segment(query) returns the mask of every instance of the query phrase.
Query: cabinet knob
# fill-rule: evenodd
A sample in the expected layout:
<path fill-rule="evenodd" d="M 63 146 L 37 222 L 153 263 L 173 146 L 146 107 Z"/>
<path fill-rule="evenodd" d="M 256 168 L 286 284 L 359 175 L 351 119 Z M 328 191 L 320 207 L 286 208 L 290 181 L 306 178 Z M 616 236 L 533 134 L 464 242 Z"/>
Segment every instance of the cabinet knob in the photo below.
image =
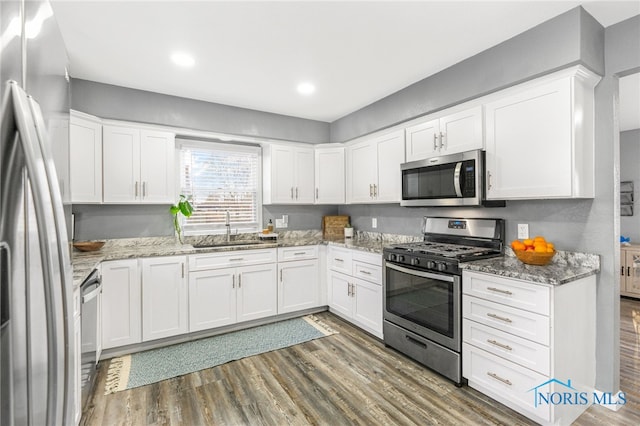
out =
<path fill-rule="evenodd" d="M 491 172 L 489 171 L 487 171 L 487 188 L 489 191 L 492 187 L 491 180 Z"/>

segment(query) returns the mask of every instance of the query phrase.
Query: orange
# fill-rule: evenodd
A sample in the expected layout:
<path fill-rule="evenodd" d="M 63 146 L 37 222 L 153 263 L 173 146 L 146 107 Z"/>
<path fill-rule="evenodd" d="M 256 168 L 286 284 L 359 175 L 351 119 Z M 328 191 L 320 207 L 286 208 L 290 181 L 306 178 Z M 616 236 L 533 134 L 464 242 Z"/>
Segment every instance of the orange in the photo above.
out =
<path fill-rule="evenodd" d="M 546 246 L 538 245 L 536 245 L 534 251 L 538 253 L 543 253 L 547 252 Z"/>
<path fill-rule="evenodd" d="M 533 240 L 531 239 L 525 239 L 523 242 L 525 246 L 533 246 Z"/>
<path fill-rule="evenodd" d="M 533 241 L 536 242 L 546 242 L 544 237 L 540 236 L 535 236 L 537 237 L 534 237 Z"/>
<path fill-rule="evenodd" d="M 532 247 L 527 247 L 525 251 L 529 252 L 533 252 L 534 250 L 534 248 Z"/>
<path fill-rule="evenodd" d="M 546 252 L 549 253 L 553 253 L 554 251 L 555 250 L 551 247 L 547 246 Z"/>
<path fill-rule="evenodd" d="M 547 242 L 547 249 L 552 249 L 552 251 L 555 247 L 554 244 L 549 242 L 548 244 Z"/>
<path fill-rule="evenodd" d="M 541 247 L 545 249 L 547 248 L 547 244 L 546 242 L 534 241 L 534 245 L 533 243 L 534 248 L 536 248 Z"/>
<path fill-rule="evenodd" d="M 511 246 L 513 250 L 525 250 L 525 245 L 521 242 L 517 240 L 513 241 Z"/>

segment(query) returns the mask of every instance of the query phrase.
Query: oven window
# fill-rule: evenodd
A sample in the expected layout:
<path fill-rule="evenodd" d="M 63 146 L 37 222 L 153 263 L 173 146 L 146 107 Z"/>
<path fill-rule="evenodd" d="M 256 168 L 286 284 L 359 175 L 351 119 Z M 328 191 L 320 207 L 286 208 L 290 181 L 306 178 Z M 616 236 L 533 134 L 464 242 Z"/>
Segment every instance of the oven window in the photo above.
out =
<path fill-rule="evenodd" d="M 386 293 L 386 310 L 395 315 L 449 337 L 454 338 L 453 321 L 453 306 L 454 302 L 453 283 L 430 278 L 421 277 L 387 268 Z"/>

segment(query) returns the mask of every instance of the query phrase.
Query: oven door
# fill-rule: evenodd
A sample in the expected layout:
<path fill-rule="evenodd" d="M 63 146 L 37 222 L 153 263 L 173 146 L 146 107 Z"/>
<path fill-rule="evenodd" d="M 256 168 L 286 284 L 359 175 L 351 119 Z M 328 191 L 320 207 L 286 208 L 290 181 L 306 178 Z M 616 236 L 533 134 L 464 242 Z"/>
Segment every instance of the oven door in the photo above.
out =
<path fill-rule="evenodd" d="M 385 260 L 384 289 L 384 319 L 457 352 L 461 352 L 461 278 L 457 275 L 451 275 L 428 272 L 395 264 Z"/>

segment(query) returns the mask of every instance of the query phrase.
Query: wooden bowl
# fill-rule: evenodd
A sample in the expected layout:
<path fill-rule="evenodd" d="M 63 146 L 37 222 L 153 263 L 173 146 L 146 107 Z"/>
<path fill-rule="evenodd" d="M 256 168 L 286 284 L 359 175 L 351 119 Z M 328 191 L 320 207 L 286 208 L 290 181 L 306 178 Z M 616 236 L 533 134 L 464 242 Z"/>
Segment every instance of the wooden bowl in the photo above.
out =
<path fill-rule="evenodd" d="M 541 266 L 547 265 L 551 261 L 554 256 L 556 252 L 555 250 L 552 252 L 545 252 L 543 253 L 530 251 L 518 250 L 514 250 L 516 257 L 525 264 Z"/>
<path fill-rule="evenodd" d="M 99 251 L 104 245 L 106 243 L 103 241 L 87 241 L 83 242 L 75 242 L 73 243 L 73 247 L 80 251 L 85 252 Z"/>

